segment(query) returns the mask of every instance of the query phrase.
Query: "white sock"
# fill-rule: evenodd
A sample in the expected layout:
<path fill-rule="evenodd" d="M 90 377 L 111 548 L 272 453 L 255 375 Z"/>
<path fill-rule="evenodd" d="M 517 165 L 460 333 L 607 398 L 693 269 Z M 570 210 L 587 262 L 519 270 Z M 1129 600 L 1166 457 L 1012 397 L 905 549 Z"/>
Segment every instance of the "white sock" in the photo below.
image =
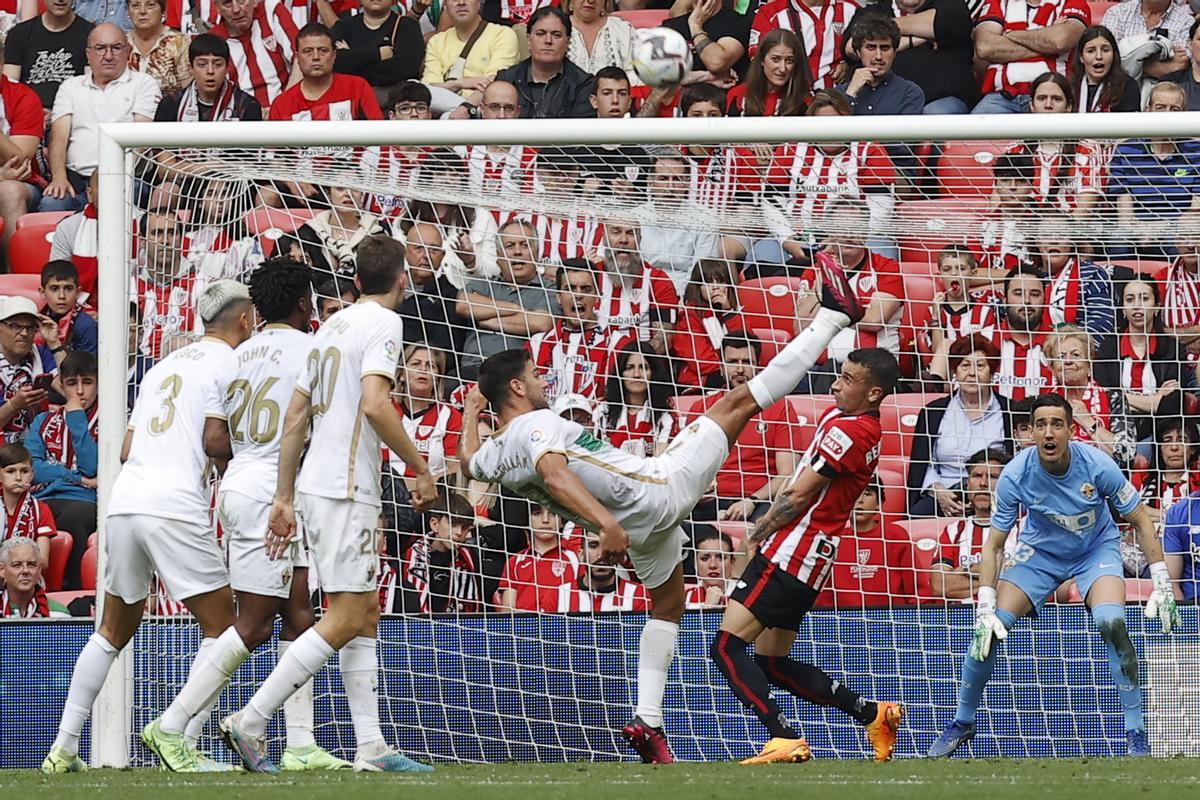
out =
<path fill-rule="evenodd" d="M 313 732 L 314 723 L 313 700 L 313 683 L 311 679 L 286 699 L 283 708 L 285 717 L 286 739 L 286 748 L 303 748 L 316 744 Z M 278 645 L 280 660 L 285 656 L 292 642 L 288 641 L 280 641 Z"/>
<path fill-rule="evenodd" d="M 377 684 L 378 676 L 378 662 L 375 638 L 360 636 L 353 639 L 342 648 L 339 655 L 341 673 L 355 732 L 357 746 L 360 751 L 367 745 L 385 741 L 380 726 Z"/>
<path fill-rule="evenodd" d="M 646 622 L 641 633 L 638 658 L 637 699 L 635 714 L 652 727 L 660 727 L 663 722 L 662 706 L 668 671 L 673 659 L 680 626 L 670 621 L 652 618 Z"/>
<path fill-rule="evenodd" d="M 77 754 L 79 737 L 109 670 L 119 650 L 98 633 L 93 633 L 82 650 L 75 664 L 58 732 L 53 746 L 71 754 Z"/>
<path fill-rule="evenodd" d="M 845 314 L 822 307 L 817 312 L 810 324 L 794 339 L 785 346 L 747 385 L 760 408 L 766 409 L 787 395 L 804 377 L 817 361 L 835 336 L 846 327 L 849 321 Z"/>
<path fill-rule="evenodd" d="M 234 672 L 250 655 L 235 627 L 231 626 L 216 638 L 203 640 L 185 685 L 161 717 L 161 729 L 166 733 L 185 733 L 190 739 L 193 735 L 197 738 L 208 718 L 212 708 Z"/>
<path fill-rule="evenodd" d="M 311 679 L 333 655 L 334 650 L 315 628 L 309 628 L 290 647 L 241 713 L 242 726 L 249 735 L 257 737 L 264 735 L 269 720 L 282 706 L 289 696 Z"/>

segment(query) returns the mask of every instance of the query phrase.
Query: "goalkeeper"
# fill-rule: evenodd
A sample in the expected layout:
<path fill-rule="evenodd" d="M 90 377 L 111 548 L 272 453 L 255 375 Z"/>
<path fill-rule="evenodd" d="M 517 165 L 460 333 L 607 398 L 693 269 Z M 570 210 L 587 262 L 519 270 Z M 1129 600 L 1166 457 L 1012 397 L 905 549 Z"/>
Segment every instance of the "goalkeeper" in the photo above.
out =
<path fill-rule="evenodd" d="M 1071 441 L 1072 407 L 1060 394 L 1044 394 L 1032 403 L 1033 447 L 1025 449 L 1003 468 L 998 484 L 990 537 L 983 548 L 974 634 L 964 665 L 955 718 L 929 749 L 929 757 L 947 757 L 976 734 L 975 715 L 995 662 L 994 639 L 1002 641 L 1018 618 L 1038 610 L 1059 584 L 1073 577 L 1106 644 L 1110 668 L 1124 714 L 1129 756 L 1150 755 L 1144 722 L 1137 656 L 1125 623 L 1125 589 L 1118 531 L 1109 504 L 1136 528 L 1138 541 L 1149 563 L 1154 587 L 1145 609 L 1146 617 L 1159 618 L 1164 634 L 1178 624 L 1179 618 L 1161 546 L 1152 521 L 1138 493 L 1107 454 L 1092 446 Z M 1028 514 L 1017 549 L 997 588 L 997 579 L 1006 539 L 1016 522 L 1019 504 Z"/>

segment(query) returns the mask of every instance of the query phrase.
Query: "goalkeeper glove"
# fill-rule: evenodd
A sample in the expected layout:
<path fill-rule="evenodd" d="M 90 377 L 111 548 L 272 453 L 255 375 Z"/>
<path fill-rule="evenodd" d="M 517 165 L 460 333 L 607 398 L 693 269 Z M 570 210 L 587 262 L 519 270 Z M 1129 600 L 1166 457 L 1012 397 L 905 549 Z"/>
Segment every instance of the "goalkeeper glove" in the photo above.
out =
<path fill-rule="evenodd" d="M 1145 616 L 1149 619 L 1157 618 L 1160 622 L 1163 634 L 1171 633 L 1172 628 L 1180 624 L 1180 618 L 1173 592 L 1168 571 L 1165 563 L 1160 561 L 1150 565 L 1150 570 L 1153 588 L 1145 606 Z"/>
<path fill-rule="evenodd" d="M 1007 630 L 996 615 L 996 592 L 995 587 L 980 587 L 976 608 L 976 615 L 972 642 L 969 652 L 970 657 L 978 661 L 985 661 L 991 649 L 993 636 L 997 640 L 1004 640 L 1007 635 Z"/>

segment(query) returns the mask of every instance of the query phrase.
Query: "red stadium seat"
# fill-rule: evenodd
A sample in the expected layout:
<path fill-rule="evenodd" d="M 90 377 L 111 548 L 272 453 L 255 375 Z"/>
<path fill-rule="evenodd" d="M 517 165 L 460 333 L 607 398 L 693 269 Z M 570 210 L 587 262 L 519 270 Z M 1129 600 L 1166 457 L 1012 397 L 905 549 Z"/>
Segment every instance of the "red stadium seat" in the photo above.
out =
<path fill-rule="evenodd" d="M 81 574 L 81 587 L 84 589 L 95 590 L 96 586 L 97 562 L 97 549 L 94 547 L 89 547 L 82 556 L 80 568 Z"/>
<path fill-rule="evenodd" d="M 717 530 L 729 536 L 733 543 L 735 553 L 742 551 L 742 542 L 752 526 L 751 523 L 743 521 L 718 521 L 714 524 Z"/>
<path fill-rule="evenodd" d="M 772 360 L 794 337 L 790 332 L 768 328 L 766 329 L 755 329 L 750 332 L 760 341 L 760 346 L 759 367 L 764 366 Z"/>
<path fill-rule="evenodd" d="M 40 307 L 44 301 L 40 289 L 40 274 L 9 274 L 0 276 L 0 295 L 9 296 L 20 296 L 27 297 Z"/>
<path fill-rule="evenodd" d="M 936 261 L 937 252 L 949 244 L 962 244 L 975 236 L 980 229 L 981 219 L 986 206 L 986 198 L 976 196 L 967 198 L 944 198 L 933 200 L 905 201 L 896 206 L 895 218 L 898 229 L 903 232 L 899 240 L 901 262 L 921 262 L 930 263 Z"/>
<path fill-rule="evenodd" d="M 695 395 L 682 395 L 672 398 L 672 402 L 680 418 L 681 427 L 690 422 L 693 418 L 699 414 L 699 405 L 705 396 L 697 394 Z"/>
<path fill-rule="evenodd" d="M 933 563 L 937 556 L 939 539 L 942 531 L 949 521 L 945 519 L 929 518 L 902 521 L 897 524 L 907 531 L 913 542 L 914 565 L 917 572 L 918 595 L 923 598 L 933 598 L 930 577 Z"/>
<path fill-rule="evenodd" d="M 884 489 L 885 496 L 882 510 L 886 519 L 901 519 L 907 512 L 907 501 L 905 487 L 905 475 L 882 466 L 877 469 L 876 476 L 880 484 Z"/>
<path fill-rule="evenodd" d="M 907 458 L 911 452 L 912 438 L 918 412 L 928 401 L 924 394 L 897 394 L 886 398 L 880 408 L 881 422 L 883 433 L 881 454 L 887 456 L 899 456 Z"/>
<path fill-rule="evenodd" d="M 74 213 L 69 211 L 59 211 L 57 212 L 37 212 L 27 213 L 18 218 L 14 230 L 20 230 L 27 227 L 32 227 L 50 225 L 57 225 L 58 222 Z"/>
<path fill-rule="evenodd" d="M 1092 26 L 1100 26 L 1107 10 L 1118 3 L 1113 0 L 1090 0 L 1087 4 L 1089 8 Z"/>
<path fill-rule="evenodd" d="M 270 257 L 274 249 L 275 241 L 287 234 L 291 234 L 311 218 L 315 212 L 307 209 L 281 209 L 267 208 L 252 210 L 245 215 L 244 222 L 250 234 L 258 237 L 265 257 Z"/>
<path fill-rule="evenodd" d="M 800 278 L 766 278 L 750 280 L 738 286 L 737 295 L 741 313 L 748 328 L 755 329 L 775 329 L 784 331 L 794 336 L 796 319 L 795 307 L 800 285 Z"/>
<path fill-rule="evenodd" d="M 11 272 L 40 275 L 42 269 L 48 260 L 55 228 L 55 224 L 38 224 L 16 229 L 10 241 L 9 248 L 9 262 Z"/>
<path fill-rule="evenodd" d="M 634 28 L 645 29 L 661 26 L 664 21 L 669 17 L 669 10 L 663 9 L 643 9 L 641 10 L 630 10 L 614 12 L 614 16 L 621 17 L 631 24 Z"/>
<path fill-rule="evenodd" d="M 1149 579 L 1131 578 L 1125 579 L 1126 595 L 1126 602 L 1138 602 L 1143 603 L 1148 600 L 1150 595 L 1153 590 L 1153 582 Z"/>
<path fill-rule="evenodd" d="M 916 277 L 925 278 L 932 277 L 936 280 L 938 273 L 938 267 L 935 260 L 930 260 L 920 259 L 915 261 L 906 261 L 900 262 L 900 269 L 901 273 L 906 279 L 910 277 Z"/>
<path fill-rule="evenodd" d="M 73 538 L 70 533 L 63 531 L 58 531 L 56 535 L 51 538 L 49 564 L 43 576 L 48 591 L 55 591 L 61 588 L 67 563 L 73 548 Z"/>
<path fill-rule="evenodd" d="M 1008 146 L 1007 142 L 991 140 L 947 142 L 943 145 L 937 168 L 938 181 L 942 194 L 954 197 L 985 197 L 991 194 L 993 186 L 992 171 L 995 160 Z"/>
<path fill-rule="evenodd" d="M 89 590 L 65 591 L 48 592 L 47 596 L 49 600 L 54 601 L 65 607 L 78 598 L 93 595 L 95 594 L 95 589 Z"/>
<path fill-rule="evenodd" d="M 917 340 L 919 335 L 929 322 L 931 315 L 933 297 L 938 288 L 936 279 L 928 276 L 909 275 L 904 278 L 905 295 L 899 330 L 900 344 L 900 361 L 903 375 L 914 377 L 920 374 Z"/>

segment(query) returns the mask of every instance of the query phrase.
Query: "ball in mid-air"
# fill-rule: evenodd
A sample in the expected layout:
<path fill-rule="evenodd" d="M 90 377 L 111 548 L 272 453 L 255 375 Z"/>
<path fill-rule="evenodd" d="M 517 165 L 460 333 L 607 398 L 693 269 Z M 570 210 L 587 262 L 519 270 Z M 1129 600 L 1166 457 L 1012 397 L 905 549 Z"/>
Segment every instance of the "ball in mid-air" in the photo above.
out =
<path fill-rule="evenodd" d="M 633 65 L 638 75 L 645 84 L 655 87 L 660 87 L 680 82 L 692 66 L 692 55 L 688 42 L 677 31 L 663 27 L 638 31 L 638 39 L 633 50 Z"/>

